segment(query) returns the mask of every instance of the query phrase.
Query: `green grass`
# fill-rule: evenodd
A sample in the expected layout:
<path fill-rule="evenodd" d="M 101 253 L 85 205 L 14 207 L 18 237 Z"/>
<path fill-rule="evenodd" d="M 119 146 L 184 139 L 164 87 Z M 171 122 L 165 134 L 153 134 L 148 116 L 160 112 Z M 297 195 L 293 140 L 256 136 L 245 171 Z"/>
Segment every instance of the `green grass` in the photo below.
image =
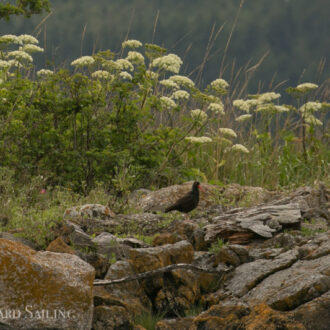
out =
<path fill-rule="evenodd" d="M 156 325 L 158 321 L 162 320 L 164 317 L 164 313 L 156 313 L 156 314 L 149 311 L 147 312 L 145 312 L 135 318 L 135 324 L 143 326 L 146 330 L 152 330 L 156 329 Z"/>
<path fill-rule="evenodd" d="M 225 243 L 222 239 L 218 239 L 217 242 L 214 242 L 209 249 L 209 252 L 214 253 L 220 252 L 219 251 L 220 249 L 224 247 L 227 243 Z"/>

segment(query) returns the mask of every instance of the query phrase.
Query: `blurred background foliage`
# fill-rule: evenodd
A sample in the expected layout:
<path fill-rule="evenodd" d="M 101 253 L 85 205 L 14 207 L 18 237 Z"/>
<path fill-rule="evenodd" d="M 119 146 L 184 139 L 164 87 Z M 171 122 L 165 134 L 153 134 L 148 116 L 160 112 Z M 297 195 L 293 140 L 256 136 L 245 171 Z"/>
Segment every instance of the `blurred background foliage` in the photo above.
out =
<path fill-rule="evenodd" d="M 329 65 L 326 60 L 330 53 L 330 44 L 329 40 L 330 22 L 329 18 L 330 2 L 326 0 L 283 0 L 271 1 L 257 0 L 249 1 L 233 0 L 229 1 L 221 0 L 111 0 L 96 0 L 92 2 L 87 0 L 51 0 L 51 12 L 29 18 L 19 17 L 11 17 L 10 21 L 0 20 L 0 30 L 2 34 L 10 33 L 15 34 L 29 33 L 38 37 L 40 44 L 46 51 L 36 59 L 39 66 L 52 68 L 69 64 L 73 59 L 83 55 L 89 55 L 101 50 L 110 49 L 115 52 L 120 52 L 121 43 L 126 37 L 162 45 L 184 59 L 185 66 L 181 70 L 181 74 L 186 74 L 203 85 L 218 77 L 224 54 L 225 54 L 222 77 L 229 80 L 232 72 L 243 68 L 242 73 L 254 71 L 254 80 L 248 85 L 251 93 L 268 90 L 284 80 L 288 80 L 281 88 L 294 85 L 302 81 L 322 82 L 329 77 Z M 262 57 L 264 61 L 260 67 L 254 67 Z M 229 40 L 227 52 L 225 50 Z"/>

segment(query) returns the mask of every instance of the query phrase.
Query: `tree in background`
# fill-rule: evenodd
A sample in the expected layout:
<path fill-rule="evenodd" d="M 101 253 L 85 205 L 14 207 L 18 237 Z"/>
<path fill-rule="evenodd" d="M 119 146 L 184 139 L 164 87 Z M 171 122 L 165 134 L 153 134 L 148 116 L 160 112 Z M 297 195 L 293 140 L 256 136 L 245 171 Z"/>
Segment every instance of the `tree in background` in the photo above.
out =
<path fill-rule="evenodd" d="M 0 19 L 9 20 L 11 15 L 24 15 L 25 17 L 29 17 L 34 14 L 39 14 L 45 11 L 49 11 L 49 0 L 15 0 L 17 1 L 1 1 L 0 6 Z M 10 3 L 14 2 L 14 4 Z"/>

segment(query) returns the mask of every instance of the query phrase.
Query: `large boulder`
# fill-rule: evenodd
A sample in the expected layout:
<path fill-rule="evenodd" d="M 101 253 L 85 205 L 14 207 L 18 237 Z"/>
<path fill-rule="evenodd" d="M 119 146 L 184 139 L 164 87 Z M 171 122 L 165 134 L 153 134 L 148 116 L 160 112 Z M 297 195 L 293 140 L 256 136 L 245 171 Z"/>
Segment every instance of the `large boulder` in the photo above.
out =
<path fill-rule="evenodd" d="M 73 207 L 66 209 L 64 213 L 64 217 L 67 218 L 76 218 L 83 217 L 94 218 L 98 219 L 107 220 L 114 217 L 115 213 L 107 206 L 106 206 L 99 204 L 85 204 L 85 205 Z"/>
<path fill-rule="evenodd" d="M 250 206 L 255 205 L 269 201 L 274 198 L 274 194 L 261 187 L 255 187 L 241 186 L 237 184 L 231 184 L 225 187 L 222 187 L 205 183 L 202 183 L 204 190 L 200 192 L 200 201 L 197 209 L 203 209 L 206 207 L 219 204 L 219 200 L 222 198 L 230 201 L 233 205 L 237 204 L 245 206 Z M 149 191 L 145 190 L 143 193 L 139 194 L 134 193 L 131 201 L 136 207 L 140 208 L 146 212 L 157 211 L 164 211 L 166 207 L 174 203 L 177 199 L 181 197 L 191 190 L 193 180 L 179 185 L 175 185 L 163 188 L 156 191 Z"/>
<path fill-rule="evenodd" d="M 0 310 L 2 314 L 6 312 L 8 317 L 1 317 L 1 324 L 9 329 L 90 329 L 92 324 L 93 306 L 93 297 L 92 293 L 94 276 L 94 268 L 75 255 L 64 253 L 58 253 L 43 251 L 38 252 L 20 243 L 6 240 L 0 238 Z"/>

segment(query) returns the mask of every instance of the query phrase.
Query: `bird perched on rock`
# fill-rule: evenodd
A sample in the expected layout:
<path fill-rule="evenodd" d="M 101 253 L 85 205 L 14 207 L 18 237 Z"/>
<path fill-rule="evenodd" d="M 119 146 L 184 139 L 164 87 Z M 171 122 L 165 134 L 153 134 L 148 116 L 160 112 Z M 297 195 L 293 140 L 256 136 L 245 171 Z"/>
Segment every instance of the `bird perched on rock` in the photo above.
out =
<path fill-rule="evenodd" d="M 175 210 L 177 210 L 181 212 L 187 213 L 191 211 L 196 208 L 199 202 L 199 190 L 205 191 L 202 187 L 199 182 L 195 181 L 192 186 L 192 190 L 186 194 L 186 195 L 179 199 L 172 205 L 165 209 L 165 213 Z"/>

